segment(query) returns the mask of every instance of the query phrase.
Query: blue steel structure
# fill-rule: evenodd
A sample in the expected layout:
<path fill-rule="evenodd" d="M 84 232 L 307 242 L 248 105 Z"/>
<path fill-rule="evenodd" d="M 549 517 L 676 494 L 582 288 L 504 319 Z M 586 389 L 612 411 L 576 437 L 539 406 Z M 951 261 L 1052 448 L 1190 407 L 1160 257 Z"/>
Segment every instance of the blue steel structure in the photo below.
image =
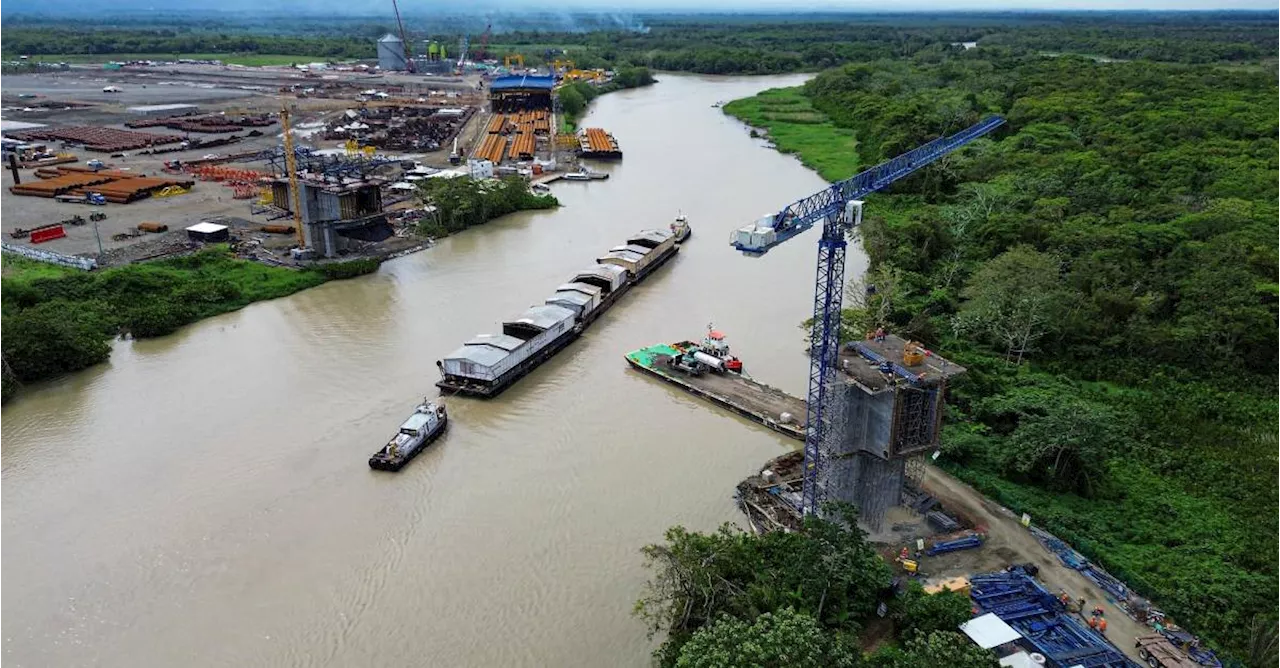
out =
<path fill-rule="evenodd" d="M 805 514 L 817 514 L 826 498 L 825 462 L 830 383 L 838 357 L 841 304 L 847 242 L 846 237 L 855 223 L 847 213 L 849 204 L 915 172 L 954 151 L 995 130 L 1006 121 L 1000 116 L 992 116 L 956 134 L 939 138 L 789 205 L 772 217 L 777 240 L 762 249 L 745 249 L 735 241 L 734 246 L 751 254 L 760 254 L 823 221 L 823 231 L 819 242 L 813 324 L 810 345 L 811 366 L 809 380 L 803 490 L 801 511 Z"/>
<path fill-rule="evenodd" d="M 1065 610 L 1064 604 L 1018 566 L 1007 571 L 974 576 L 970 580 L 970 596 L 979 614 L 992 613 L 1020 633 L 1036 651 L 1046 657 L 1049 668 L 1141 668 L 1098 632 L 1087 627 L 1084 622 Z"/>

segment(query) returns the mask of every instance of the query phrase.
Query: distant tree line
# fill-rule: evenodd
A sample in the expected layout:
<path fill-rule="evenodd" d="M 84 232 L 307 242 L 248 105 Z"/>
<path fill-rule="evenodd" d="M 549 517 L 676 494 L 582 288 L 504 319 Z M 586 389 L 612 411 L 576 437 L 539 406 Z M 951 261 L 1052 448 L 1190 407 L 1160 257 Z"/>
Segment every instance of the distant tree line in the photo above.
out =
<path fill-rule="evenodd" d="M 843 64 L 919 55 L 938 57 L 967 41 L 1016 53 L 1069 52 L 1123 59 L 1145 59 L 1187 63 L 1246 62 L 1277 56 L 1276 13 L 1098 13 L 1053 14 L 859 15 L 661 16 L 643 19 L 647 29 L 608 29 L 608 22 L 583 22 L 593 30 L 504 32 L 491 41 L 524 55 L 530 65 L 544 65 L 567 54 L 580 67 L 608 67 L 626 63 L 658 69 L 721 74 L 762 74 L 820 70 Z M 394 29 L 394 23 L 355 18 L 246 21 L 207 18 L 188 21 L 159 17 L 92 28 L 63 19 L 8 18 L 0 31 L 5 55 L 234 53 L 296 54 L 319 58 L 374 58 L 375 38 Z M 451 30 L 446 32 L 416 30 L 414 21 L 407 21 L 411 39 L 431 38 L 453 44 L 462 36 Z"/>

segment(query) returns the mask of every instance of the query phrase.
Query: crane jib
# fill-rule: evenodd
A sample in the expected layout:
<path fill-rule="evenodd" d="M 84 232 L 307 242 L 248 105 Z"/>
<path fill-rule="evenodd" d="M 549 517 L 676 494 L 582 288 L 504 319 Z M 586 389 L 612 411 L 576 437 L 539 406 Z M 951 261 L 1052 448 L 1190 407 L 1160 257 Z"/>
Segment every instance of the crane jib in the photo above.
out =
<path fill-rule="evenodd" d="M 815 194 L 788 205 L 775 216 L 775 227 L 779 232 L 779 243 L 810 227 L 820 220 L 838 214 L 846 202 L 858 199 L 872 192 L 882 189 L 932 163 L 959 148 L 993 131 L 1006 121 L 1000 116 L 992 116 L 954 135 L 939 138 L 837 183 Z"/>

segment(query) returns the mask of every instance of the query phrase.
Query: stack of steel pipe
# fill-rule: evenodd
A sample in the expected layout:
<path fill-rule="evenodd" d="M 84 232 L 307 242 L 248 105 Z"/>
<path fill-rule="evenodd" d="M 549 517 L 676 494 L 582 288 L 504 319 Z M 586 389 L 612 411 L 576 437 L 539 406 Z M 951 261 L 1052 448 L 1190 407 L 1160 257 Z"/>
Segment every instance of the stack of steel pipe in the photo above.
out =
<path fill-rule="evenodd" d="M 80 143 L 88 150 L 106 152 L 116 152 L 184 141 L 181 136 L 156 134 L 98 126 L 76 126 L 72 127 L 36 129 L 13 133 L 12 137 L 25 141 L 62 141 Z"/>
<path fill-rule="evenodd" d="M 69 173 L 46 179 L 14 185 L 10 188 L 11 194 L 51 198 L 79 189 L 113 181 L 115 177 L 92 174 Z"/>

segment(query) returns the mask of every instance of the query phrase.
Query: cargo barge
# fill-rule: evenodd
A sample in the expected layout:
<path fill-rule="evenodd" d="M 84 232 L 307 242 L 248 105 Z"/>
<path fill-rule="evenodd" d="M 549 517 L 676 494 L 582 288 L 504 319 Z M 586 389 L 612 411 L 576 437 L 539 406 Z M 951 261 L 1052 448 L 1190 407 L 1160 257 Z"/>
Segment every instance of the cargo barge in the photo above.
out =
<path fill-rule="evenodd" d="M 625 358 L 632 367 L 675 385 L 690 393 L 708 400 L 737 414 L 787 436 L 801 441 L 805 440 L 805 422 L 807 415 L 804 401 L 776 389 L 727 370 L 721 371 L 708 367 L 704 373 L 681 363 L 682 358 L 700 345 L 690 342 L 682 342 L 674 344 L 658 344 L 627 353 Z"/>
<path fill-rule="evenodd" d="M 579 153 L 582 158 L 615 160 L 622 158 L 622 153 L 616 139 L 610 134 L 599 128 L 586 128 L 579 132 L 578 137 L 580 148 Z"/>
<path fill-rule="evenodd" d="M 479 334 L 436 363 L 443 377 L 435 385 L 442 390 L 471 397 L 486 398 L 495 397 L 569 344 L 631 289 L 676 255 L 679 248 L 672 233 L 660 230 L 643 230 L 598 258 L 595 264 L 578 272 L 540 305 L 533 306 L 514 319 L 503 322 L 501 334 Z"/>

